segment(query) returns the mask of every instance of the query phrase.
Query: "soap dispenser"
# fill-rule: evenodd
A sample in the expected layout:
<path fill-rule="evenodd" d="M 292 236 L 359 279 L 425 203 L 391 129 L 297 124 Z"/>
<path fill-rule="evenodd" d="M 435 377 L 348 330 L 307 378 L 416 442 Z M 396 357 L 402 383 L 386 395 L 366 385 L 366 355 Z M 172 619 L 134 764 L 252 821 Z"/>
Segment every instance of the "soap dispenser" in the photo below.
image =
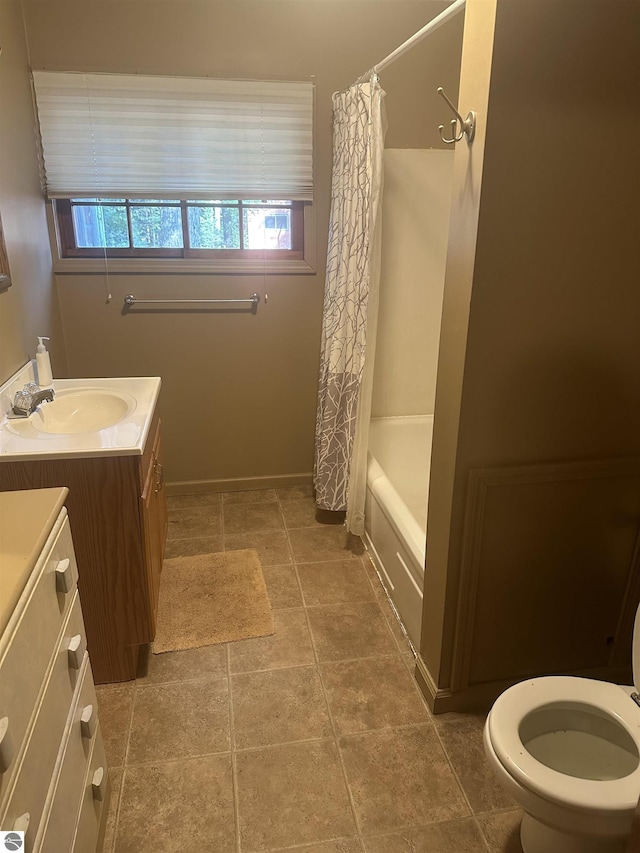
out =
<path fill-rule="evenodd" d="M 51 339 L 48 337 L 42 336 L 38 336 L 38 344 L 36 352 L 36 361 L 37 377 L 38 383 L 41 388 L 49 386 L 53 379 L 49 354 L 43 342 Z"/>

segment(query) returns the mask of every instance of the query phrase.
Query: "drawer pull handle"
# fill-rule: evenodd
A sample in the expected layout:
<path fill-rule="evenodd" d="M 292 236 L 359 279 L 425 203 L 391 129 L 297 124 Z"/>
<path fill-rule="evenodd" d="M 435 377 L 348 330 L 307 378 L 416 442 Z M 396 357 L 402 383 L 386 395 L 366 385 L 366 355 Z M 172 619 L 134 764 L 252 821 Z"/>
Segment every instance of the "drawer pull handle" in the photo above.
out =
<path fill-rule="evenodd" d="M 15 820 L 13 827 L 12 826 L 13 831 L 27 833 L 30 821 L 30 813 L 26 812 Z"/>
<path fill-rule="evenodd" d="M 99 767 L 92 776 L 92 786 L 93 796 L 95 800 L 102 802 L 104 799 L 106 788 L 106 776 L 104 767 Z"/>
<path fill-rule="evenodd" d="M 96 727 L 96 716 L 93 705 L 89 703 L 82 711 L 80 719 L 81 731 L 82 736 L 88 739 L 91 739 L 95 733 Z"/>
<path fill-rule="evenodd" d="M 81 666 L 85 650 L 82 635 L 76 634 L 70 640 L 68 646 L 68 664 L 71 669 L 79 670 Z"/>
<path fill-rule="evenodd" d="M 69 558 L 64 559 L 59 561 L 55 569 L 56 575 L 56 588 L 59 592 L 68 593 L 71 591 L 74 585 L 73 572 L 71 562 Z"/>
<path fill-rule="evenodd" d="M 4 717 L 0 719 L 0 773 L 6 772 L 10 765 L 14 755 L 13 741 L 9 727 L 9 717 Z"/>

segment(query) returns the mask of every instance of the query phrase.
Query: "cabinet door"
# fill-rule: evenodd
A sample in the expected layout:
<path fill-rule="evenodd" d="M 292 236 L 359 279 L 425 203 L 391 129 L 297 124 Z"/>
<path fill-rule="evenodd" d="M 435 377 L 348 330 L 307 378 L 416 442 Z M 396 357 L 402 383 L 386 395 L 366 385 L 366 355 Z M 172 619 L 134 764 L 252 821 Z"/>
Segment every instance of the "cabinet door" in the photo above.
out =
<path fill-rule="evenodd" d="M 164 556 L 168 525 L 167 514 L 167 508 L 162 447 L 162 440 L 160 426 L 158 426 L 155 442 L 154 450 L 155 482 L 154 490 L 157 507 L 157 532 L 158 540 L 157 545 L 160 557 L 160 565 L 161 567 Z"/>
<path fill-rule="evenodd" d="M 155 637 L 156 619 L 160 578 L 166 537 L 167 518 L 163 468 L 160 456 L 161 448 L 160 431 L 159 426 L 154 441 L 153 452 L 141 500 L 141 513 L 144 542 L 145 566 L 149 600 L 150 626 L 149 642 Z"/>

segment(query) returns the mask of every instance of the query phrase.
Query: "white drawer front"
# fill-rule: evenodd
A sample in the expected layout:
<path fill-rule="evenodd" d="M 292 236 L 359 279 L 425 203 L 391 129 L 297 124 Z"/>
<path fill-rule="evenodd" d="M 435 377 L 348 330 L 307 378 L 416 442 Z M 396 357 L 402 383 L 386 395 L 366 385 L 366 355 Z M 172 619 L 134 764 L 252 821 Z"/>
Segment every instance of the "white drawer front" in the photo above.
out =
<path fill-rule="evenodd" d="M 80 671 L 69 665 L 69 645 L 71 638 L 79 636 L 84 639 L 84 629 L 78 594 L 76 589 L 70 614 L 57 647 L 51 673 L 17 772 L 13 788 L 10 792 L 1 823 L 3 830 L 12 829 L 20 816 L 28 813 L 30 817 L 29 827 L 26 834 L 27 850 L 31 849 L 42 816 L 49 787 L 65 729 Z"/>
<path fill-rule="evenodd" d="M 7 718 L 9 736 L 13 745 L 13 756 L 4 773 L 0 773 L 0 804 L 4 801 L 15 774 L 22 745 L 38 705 L 38 698 L 56 646 L 56 642 L 73 600 L 78 575 L 68 519 L 64 509 L 47 543 L 30 582 L 16 608 L 16 619 L 10 622 L 1 645 L 6 649 L 0 661 L 0 720 Z M 71 584 L 70 592 L 58 591 L 56 580 L 59 567 L 67 570 L 58 580 L 58 586 Z"/>
<path fill-rule="evenodd" d="M 76 829 L 90 757 L 99 734 L 97 726 L 97 701 L 88 657 L 85 653 L 76 701 L 73 706 L 65 733 L 67 737 L 63 743 L 56 767 L 57 774 L 52 784 L 47 801 L 48 809 L 39 827 L 34 851 L 52 853 L 67 853 L 71 850 Z M 91 735 L 82 718 L 90 704 L 93 708 L 93 719 L 96 726 Z"/>
<path fill-rule="evenodd" d="M 98 727 L 88 773 L 85 782 L 84 793 L 76 835 L 73 844 L 73 853 L 95 853 L 102 823 L 105 818 L 108 807 L 109 795 L 107 767 L 103 739 Z M 51 850 L 57 849 L 52 843 Z"/>

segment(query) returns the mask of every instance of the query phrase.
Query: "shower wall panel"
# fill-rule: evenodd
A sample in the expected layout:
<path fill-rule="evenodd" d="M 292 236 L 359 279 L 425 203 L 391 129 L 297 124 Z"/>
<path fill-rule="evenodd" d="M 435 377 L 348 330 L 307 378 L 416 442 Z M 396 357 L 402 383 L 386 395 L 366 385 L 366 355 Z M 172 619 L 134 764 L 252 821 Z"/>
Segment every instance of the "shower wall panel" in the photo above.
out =
<path fill-rule="evenodd" d="M 453 151 L 433 149 L 386 149 L 384 163 L 384 186 L 382 210 L 382 242 L 380 300 L 372 411 L 374 417 L 434 414 L 436 376 L 452 183 Z"/>

